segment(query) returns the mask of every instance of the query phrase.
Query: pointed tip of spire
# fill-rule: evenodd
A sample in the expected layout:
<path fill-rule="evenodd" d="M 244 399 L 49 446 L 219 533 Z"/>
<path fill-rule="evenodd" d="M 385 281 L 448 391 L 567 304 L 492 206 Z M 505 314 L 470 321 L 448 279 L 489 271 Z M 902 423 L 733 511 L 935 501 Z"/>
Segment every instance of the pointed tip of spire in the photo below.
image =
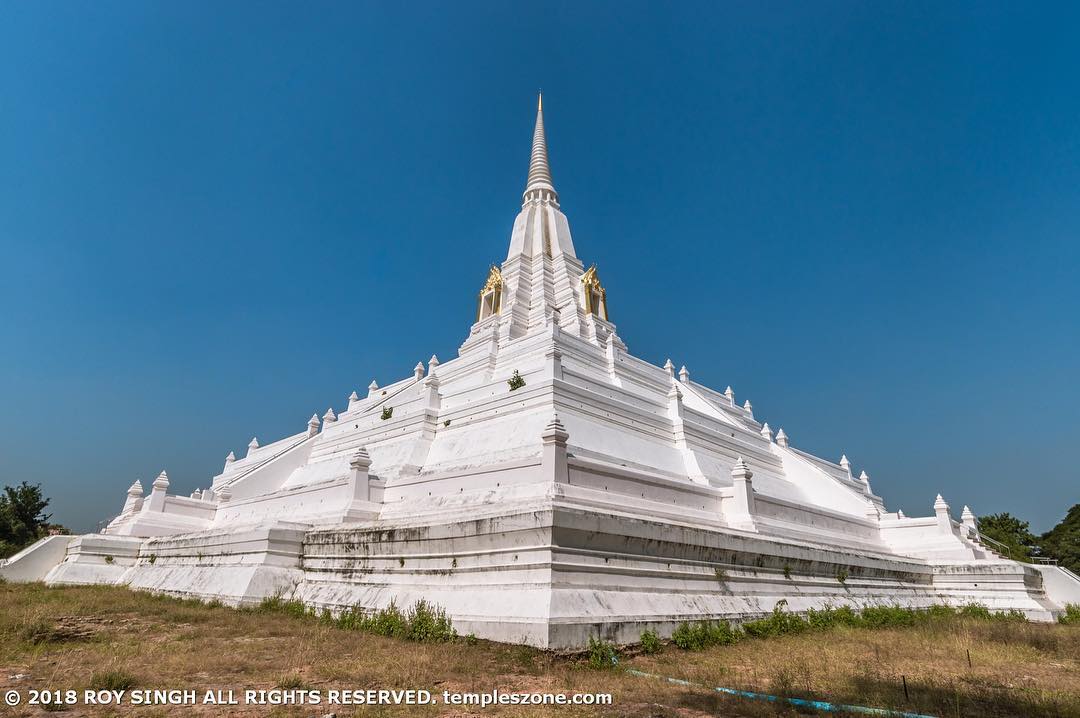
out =
<path fill-rule="evenodd" d="M 538 112 L 542 112 L 542 91 L 538 91 L 538 101 L 537 108 Z"/>
<path fill-rule="evenodd" d="M 354 402 L 359 400 L 359 396 L 356 390 L 352 391 L 349 397 L 349 402 Z"/>
<path fill-rule="evenodd" d="M 538 96 L 537 113 L 530 158 L 529 170 L 524 195 L 524 200 L 551 200 L 558 204 L 558 195 L 554 188 L 549 164 L 545 130 L 543 125 L 542 94 Z"/>

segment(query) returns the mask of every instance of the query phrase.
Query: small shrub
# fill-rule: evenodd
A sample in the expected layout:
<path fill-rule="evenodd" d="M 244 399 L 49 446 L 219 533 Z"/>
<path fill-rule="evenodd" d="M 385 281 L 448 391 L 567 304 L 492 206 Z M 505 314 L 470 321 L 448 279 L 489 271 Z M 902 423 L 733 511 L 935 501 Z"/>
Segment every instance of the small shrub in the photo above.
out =
<path fill-rule="evenodd" d="M 276 688 L 283 690 L 300 690 L 310 688 L 299 674 L 290 674 L 282 677 L 276 685 Z"/>
<path fill-rule="evenodd" d="M 401 612 L 393 599 L 386 608 L 368 614 L 358 607 L 344 611 L 333 623 L 339 628 L 347 630 L 358 630 L 385 636 L 420 642 L 448 642 L 457 639 L 457 633 L 444 609 L 421 599 L 406 613 Z"/>
<path fill-rule="evenodd" d="M 840 626 L 855 627 L 863 625 L 861 616 L 849 606 L 833 607 L 828 605 L 819 610 L 810 609 L 807 613 L 806 621 L 810 628 L 817 630 L 825 630 Z"/>
<path fill-rule="evenodd" d="M 266 613 L 279 613 L 291 616 L 295 618 L 311 617 L 315 615 L 315 610 L 304 605 L 302 601 L 295 599 L 286 600 L 280 596 L 265 597 L 258 607 L 258 611 Z"/>
<path fill-rule="evenodd" d="M 157 558 L 156 554 L 150 554 L 147 560 L 150 565 L 154 565 L 156 562 Z"/>
<path fill-rule="evenodd" d="M 110 565 L 114 563 L 114 557 L 111 555 L 106 555 L 104 558 L 105 563 Z"/>
<path fill-rule="evenodd" d="M 381 414 L 381 420 L 387 420 L 393 417 L 393 407 L 383 407 Z"/>
<path fill-rule="evenodd" d="M 809 624 L 799 616 L 785 611 L 787 600 L 781 599 L 774 608 L 772 614 L 765 618 L 743 624 L 742 628 L 748 636 L 760 638 L 802 633 L 808 628 Z"/>
<path fill-rule="evenodd" d="M 464 642 L 468 645 L 477 645 L 479 642 L 479 640 L 475 634 L 476 633 L 468 633 L 464 638 Z"/>
<path fill-rule="evenodd" d="M 106 671 L 95 671 L 90 680 L 89 687 L 93 690 L 116 691 L 128 691 L 136 685 L 136 679 L 130 674 L 124 671 L 117 669 Z"/>
<path fill-rule="evenodd" d="M 938 620 L 955 618 L 956 614 L 956 609 L 948 605 L 942 604 L 930 605 L 926 612 L 927 617 L 932 620 Z"/>
<path fill-rule="evenodd" d="M 205 604 L 206 608 L 213 609 L 222 608 L 224 605 L 220 599 L 215 598 L 211 600 Z"/>
<path fill-rule="evenodd" d="M 656 632 L 651 630 L 644 630 L 640 636 L 640 644 L 643 651 L 647 654 L 652 654 L 661 653 L 663 646 L 662 641 Z"/>
<path fill-rule="evenodd" d="M 720 568 L 715 568 L 714 573 L 716 580 L 721 583 L 725 583 L 728 579 L 728 576 L 725 570 Z"/>
<path fill-rule="evenodd" d="M 716 645 L 729 645 L 737 642 L 739 633 L 726 622 L 711 622 L 683 623 L 678 626 L 672 636 L 672 641 L 680 648 L 684 650 L 701 650 Z"/>
<path fill-rule="evenodd" d="M 592 637 L 590 637 L 588 648 L 588 660 L 589 666 L 595 669 L 608 669 L 614 667 L 618 662 L 616 647 L 611 643 Z"/>
<path fill-rule="evenodd" d="M 408 624 L 405 616 L 392 600 L 386 608 L 379 610 L 367 617 L 361 624 L 362 629 L 383 636 L 401 638 L 407 638 L 409 634 Z"/>
<path fill-rule="evenodd" d="M 902 627 L 915 625 L 918 619 L 918 612 L 895 605 L 890 606 L 868 606 L 861 611 L 862 624 L 869 628 L 881 628 Z"/>
<path fill-rule="evenodd" d="M 963 606 L 959 609 L 959 613 L 960 617 L 987 620 L 991 619 L 991 613 L 987 607 L 981 604 L 975 603 L 971 603 Z"/>
<path fill-rule="evenodd" d="M 524 379 L 520 374 L 518 370 L 514 370 L 512 376 L 507 380 L 510 390 L 513 391 L 525 386 L 526 383 Z"/>
<path fill-rule="evenodd" d="M 452 641 L 456 638 L 457 634 L 444 609 L 433 605 L 421 599 L 410 609 L 406 617 L 408 628 L 408 640 L 427 643 Z"/>
<path fill-rule="evenodd" d="M 791 570 L 789 565 L 786 562 L 783 567 L 783 574 L 785 579 L 790 580 L 791 578 Z"/>
<path fill-rule="evenodd" d="M 849 574 L 846 568 L 841 567 L 837 570 L 836 575 L 836 579 L 840 584 L 845 584 Z"/>
<path fill-rule="evenodd" d="M 451 420 L 448 419 L 443 422 L 444 427 L 449 427 L 451 424 Z"/>
<path fill-rule="evenodd" d="M 1065 605 L 1065 611 L 1063 615 L 1058 618 L 1060 624 L 1080 624 L 1080 604 L 1069 603 Z"/>

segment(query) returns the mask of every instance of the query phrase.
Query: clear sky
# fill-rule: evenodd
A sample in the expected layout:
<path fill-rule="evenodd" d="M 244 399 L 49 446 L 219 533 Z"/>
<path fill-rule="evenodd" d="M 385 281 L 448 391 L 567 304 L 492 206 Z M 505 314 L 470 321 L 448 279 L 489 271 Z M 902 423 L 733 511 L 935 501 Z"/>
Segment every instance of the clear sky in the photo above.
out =
<path fill-rule="evenodd" d="M 1080 260 L 1080 7 L 1013 3 L 409 3 L 392 3 L 6 2 L 0 13 L 0 483 L 41 482 L 60 521 L 83 531 L 119 511 L 128 485 L 167 469 L 178 493 L 207 486 L 228 452 L 301 431 L 312 412 L 344 408 L 349 391 L 402 378 L 433 353 L 450 359 L 466 335 L 489 263 L 503 260 L 524 185 L 537 89 L 542 87 L 553 175 L 582 260 L 598 263 L 620 333 L 636 355 L 659 364 L 669 356 L 701 382 L 752 400 L 757 416 L 785 429 L 795 445 L 870 472 L 875 490 L 909 515 L 929 515 L 936 492 L 980 514 L 1010 510 L 1045 531 L 1080 497 L 1076 452 L 1080 413 L 1077 265 Z"/>

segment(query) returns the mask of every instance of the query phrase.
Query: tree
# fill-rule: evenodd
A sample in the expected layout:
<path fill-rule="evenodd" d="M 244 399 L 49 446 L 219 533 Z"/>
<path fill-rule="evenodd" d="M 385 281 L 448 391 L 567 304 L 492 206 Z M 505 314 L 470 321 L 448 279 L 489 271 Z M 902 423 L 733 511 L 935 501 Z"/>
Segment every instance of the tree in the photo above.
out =
<path fill-rule="evenodd" d="M 8 556 L 20 550 L 48 533 L 50 516 L 43 512 L 50 500 L 42 496 L 40 485 L 30 485 L 25 481 L 16 487 L 6 486 L 0 496 L 0 556 Z"/>
<path fill-rule="evenodd" d="M 1018 519 L 1007 513 L 1000 513 L 977 518 L 978 529 L 981 534 L 1008 546 L 1011 551 L 1011 557 L 1017 560 L 1029 560 L 1033 554 L 1038 553 L 1037 538 L 1029 531 L 1029 523 Z"/>
<path fill-rule="evenodd" d="M 1076 504 L 1068 512 L 1063 520 L 1040 538 L 1040 545 L 1046 555 L 1057 559 L 1061 565 L 1075 572 L 1080 574 L 1080 504 Z"/>

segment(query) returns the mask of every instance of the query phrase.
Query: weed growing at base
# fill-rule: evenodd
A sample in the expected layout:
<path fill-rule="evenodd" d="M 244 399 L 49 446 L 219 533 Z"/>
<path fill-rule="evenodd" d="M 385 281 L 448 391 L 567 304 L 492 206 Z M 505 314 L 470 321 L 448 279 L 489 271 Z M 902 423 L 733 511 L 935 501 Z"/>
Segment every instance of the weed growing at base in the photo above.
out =
<path fill-rule="evenodd" d="M 421 599 L 404 613 L 393 600 L 386 608 L 371 612 L 355 607 L 343 612 L 335 618 L 327 609 L 317 616 L 314 609 L 308 607 L 298 600 L 287 600 L 280 597 L 272 597 L 263 600 L 256 611 L 281 613 L 298 618 L 319 618 L 322 622 L 347 630 L 358 630 L 384 636 L 425 643 L 448 642 L 457 639 L 457 633 L 444 609 Z"/>
<path fill-rule="evenodd" d="M 770 615 L 735 627 L 726 622 L 685 622 L 679 625 L 672 635 L 672 643 L 685 650 L 701 650 L 710 646 L 731 644 L 746 638 L 766 638 L 798 634 L 809 631 L 824 631 L 839 627 L 874 629 L 909 627 L 930 622 L 958 618 L 997 622 L 1028 622 L 1021 611 L 993 612 L 981 604 L 969 604 L 956 608 L 944 605 L 935 605 L 926 610 L 909 609 L 898 606 L 869 606 L 857 611 L 849 606 L 834 607 L 828 606 L 820 610 L 810 609 L 805 617 L 786 611 L 787 600 L 780 600 Z M 1061 618 L 1061 623 L 1080 622 L 1080 606 L 1073 605 L 1071 619 L 1069 612 Z"/>
<path fill-rule="evenodd" d="M 643 650 L 647 654 L 653 654 L 658 653 L 662 650 L 663 646 L 662 642 L 658 634 L 655 631 L 647 630 L 640 634 L 640 644 Z"/>
<path fill-rule="evenodd" d="M 611 668 L 617 665 L 618 661 L 617 650 L 613 644 L 590 636 L 588 648 L 588 662 L 590 667 L 597 669 L 606 669 Z"/>

